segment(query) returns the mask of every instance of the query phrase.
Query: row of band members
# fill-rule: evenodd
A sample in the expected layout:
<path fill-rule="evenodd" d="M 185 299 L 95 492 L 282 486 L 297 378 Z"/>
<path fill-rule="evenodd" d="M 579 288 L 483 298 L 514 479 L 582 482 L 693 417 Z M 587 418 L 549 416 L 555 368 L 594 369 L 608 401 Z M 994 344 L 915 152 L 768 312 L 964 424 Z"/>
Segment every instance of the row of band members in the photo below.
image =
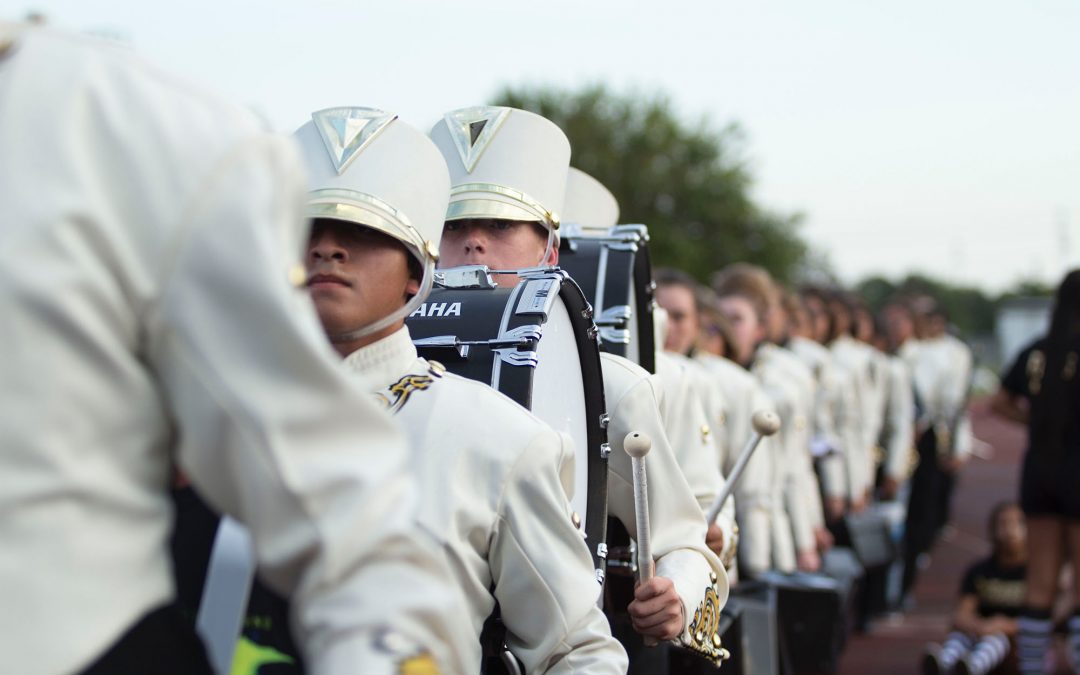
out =
<path fill-rule="evenodd" d="M 365 107 L 321 110 L 295 134 L 310 178 L 305 211 L 313 226 L 301 269 L 289 269 L 290 279 L 309 293 L 323 327 L 346 367 L 391 409 L 408 439 L 421 496 L 414 537 L 441 551 L 442 584 L 431 584 L 432 565 L 383 571 L 390 633 L 366 648 L 327 651 L 311 636 L 334 636 L 333 626 L 358 608 L 316 603 L 320 588 L 303 588 L 305 602 L 292 616 L 302 649 L 293 648 L 287 627 L 274 645 L 261 644 L 258 634 L 267 624 L 247 626 L 234 665 L 299 661 L 302 653 L 317 672 L 351 672 L 364 660 L 420 669 L 436 654 L 445 672 L 478 672 L 481 658 L 478 635 L 498 602 L 510 650 L 529 672 L 626 673 L 627 657 L 597 605 L 599 587 L 589 551 L 568 501 L 574 480 L 571 441 L 492 389 L 447 373 L 437 364 L 418 357 L 402 321 L 429 291 L 434 267 L 480 263 L 501 271 L 558 263 L 559 224 L 574 219 L 567 198 L 571 153 L 567 138 L 553 123 L 529 112 L 479 106 L 449 113 L 426 135 L 387 113 Z M 895 346 L 901 357 L 890 357 L 850 334 L 862 321 L 841 310 L 841 298 L 808 294 L 806 315 L 785 311 L 782 296 L 762 270 L 734 266 L 715 279 L 716 302 L 701 303 L 700 323 L 672 297 L 697 292 L 671 274 L 662 278 L 657 298 L 671 316 L 655 376 L 619 356 L 603 355 L 604 390 L 610 421 L 609 511 L 634 536 L 633 480 L 621 439 L 630 431 L 645 431 L 654 443 L 646 461 L 654 498 L 649 504 L 657 576 L 636 588 L 627 612 L 634 630 L 648 639 L 673 642 L 718 663 L 722 654 L 716 625 L 738 563 L 746 577 L 768 570 L 816 569 L 829 542 L 824 526 L 828 519 L 865 508 L 874 487 L 875 447 L 884 442 L 885 497 L 897 494 L 910 466 L 915 392 L 922 403 L 921 425 L 958 440 L 965 437 L 958 409 L 964 397 L 941 385 L 967 379 L 955 369 L 971 361 L 941 334 Z M 207 111 L 187 93 L 117 63 L 128 56 L 96 53 L 56 35 L 27 37 L 17 46 L 26 61 L 67 57 L 72 66 L 58 78 L 89 83 L 81 89 L 55 87 L 55 92 L 108 100 L 107 92 L 121 91 L 138 100 L 138 82 L 150 82 L 147 108 L 169 99 L 190 112 Z M 746 437 L 753 410 L 774 408 L 784 421 L 779 436 L 759 450 L 732 500 L 713 524 L 702 517 Z M 76 658 L 77 643 L 60 649 L 35 649 L 31 639 L 12 656 L 31 673 L 42 663 Z M 290 150 L 259 141 L 251 162 L 290 175 Z M 728 322 L 727 354 L 717 354 L 716 330 L 701 330 L 714 308 Z M 291 518 L 296 504 L 261 503 L 265 511 Z M 281 589 L 292 575 L 281 569 L 267 581 Z M 288 481 L 321 482 L 329 477 L 307 472 Z M 268 332 L 264 340 L 286 344 L 292 334 Z M 235 501 L 203 476 L 219 501 Z M 260 503 L 252 494 L 236 495 L 236 504 Z M 234 137 L 253 136 L 244 119 Z M 516 274 L 496 274 L 499 283 L 515 283 Z M 278 537 L 283 553 L 298 544 Z M 364 549 L 362 531 L 349 548 Z M 821 487 L 812 464 L 820 456 Z M 279 194 L 286 213 L 292 194 Z M 965 443 L 950 442 L 958 458 Z M 249 171 L 243 161 L 229 171 Z"/>
<path fill-rule="evenodd" d="M 576 514 L 569 511 L 573 451 L 568 440 L 489 387 L 448 374 L 439 364 L 418 357 L 403 321 L 425 297 L 433 267 L 481 264 L 498 271 L 557 264 L 562 223 L 600 231 L 619 222 L 617 204 L 604 186 L 570 167 L 570 145 L 559 127 L 538 115 L 510 108 L 480 107 L 452 111 L 426 135 L 381 110 L 345 107 L 319 111 L 296 133 L 311 179 L 307 213 L 314 223 L 306 254 L 306 284 L 327 334 L 349 370 L 366 379 L 407 430 L 422 488 L 420 528 L 443 548 L 470 617 L 465 629 L 470 673 L 479 670 L 478 636 L 497 602 L 510 650 L 529 672 L 625 672 L 628 660 L 596 603 L 598 587 Z M 630 462 L 620 446 L 627 431 L 644 431 L 654 441 L 647 462 L 652 498 L 649 505 L 658 576 L 637 588 L 626 611 L 637 634 L 679 645 L 719 663 L 718 615 L 732 581 L 771 570 L 816 572 L 833 541 L 827 525 L 848 512 L 862 512 L 875 496 L 879 466 L 881 499 L 897 500 L 913 466 L 915 424 L 942 429 L 958 424 L 971 360 L 962 344 L 946 335 L 939 314 L 920 315 L 919 338 L 910 305 L 897 302 L 886 309 L 887 330 L 877 331 L 870 312 L 847 293 L 807 288 L 797 295 L 781 288 L 760 268 L 738 264 L 717 272 L 710 290 L 675 270 L 656 274 L 658 349 L 655 376 L 619 356 L 602 355 L 604 386 L 610 421 L 609 511 L 635 536 Z M 752 413 L 772 409 L 783 420 L 778 436 L 765 440 L 715 523 L 702 519 L 751 433 Z M 284 614 L 257 591 L 239 654 L 248 656 L 270 648 L 287 660 L 299 656 L 279 628 Z M 517 284 L 516 274 L 495 274 L 499 284 Z M 917 421 L 915 391 L 924 403 Z"/>

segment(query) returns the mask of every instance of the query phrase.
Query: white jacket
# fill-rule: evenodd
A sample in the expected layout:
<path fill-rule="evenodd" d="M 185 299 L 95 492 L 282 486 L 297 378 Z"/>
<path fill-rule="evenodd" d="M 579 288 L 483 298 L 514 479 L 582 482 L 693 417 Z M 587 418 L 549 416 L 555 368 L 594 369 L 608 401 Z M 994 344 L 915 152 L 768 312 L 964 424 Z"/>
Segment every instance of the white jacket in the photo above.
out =
<path fill-rule="evenodd" d="M 418 357 L 405 326 L 389 336 L 353 352 L 344 361 L 346 368 L 367 380 L 403 425 L 409 439 L 414 470 L 421 483 L 420 526 L 438 542 L 468 605 L 472 641 L 468 673 L 481 671 L 480 633 L 498 600 L 510 650 L 523 661 L 527 673 L 625 673 L 628 659 L 621 645 L 612 637 L 608 623 L 597 604 L 600 588 L 583 534 L 573 525 L 570 498 L 573 489 L 574 455 L 570 438 L 551 429 L 518 404 L 486 385 L 445 372 L 440 365 Z"/>
<path fill-rule="evenodd" d="M 405 652 L 433 649 L 447 672 L 459 672 L 462 659 L 445 640 L 457 606 L 443 588 L 449 575 L 439 560 L 412 532 L 416 485 L 405 475 L 403 437 L 365 391 L 343 377 L 305 294 L 291 284 L 306 234 L 301 214 L 305 185 L 290 142 L 265 133 L 254 117 L 138 61 L 128 50 L 86 38 L 30 28 L 0 58 L 0 341 L 0 612 L 4 670 L 25 675 L 72 672 L 88 665 L 144 614 L 170 601 L 174 594 L 167 543 L 172 515 L 167 488 L 174 459 L 211 503 L 251 527 L 264 579 L 293 599 L 295 629 L 312 672 L 390 673 L 411 653 L 391 653 L 375 637 L 388 627 L 404 635 Z"/>
<path fill-rule="evenodd" d="M 774 485 L 780 481 L 777 475 L 780 447 L 773 436 L 762 440 L 747 465 L 734 491 L 738 537 L 738 557 L 741 572 L 750 576 L 757 575 L 773 567 L 773 530 L 786 534 L 789 568 L 793 564 L 790 527 L 782 508 L 776 507 Z M 727 454 L 722 470 L 725 475 L 729 475 L 741 451 L 752 434 L 752 415 L 760 410 L 774 410 L 774 406 L 757 381 L 747 370 L 728 360 L 700 352 L 693 358 L 711 374 L 711 379 L 723 391 L 724 419 L 719 431 L 726 439 L 727 445 L 735 451 Z"/>
<path fill-rule="evenodd" d="M 811 372 L 792 352 L 772 344 L 762 344 L 757 351 L 752 371 L 760 380 L 766 392 L 774 402 L 781 419 L 778 441 L 783 448 L 778 499 L 783 503 L 792 527 L 792 534 L 797 552 L 816 550 L 814 528 L 822 523 L 820 494 L 810 455 L 811 425 L 816 388 Z"/>
<path fill-rule="evenodd" d="M 609 514 L 621 521 L 631 536 L 636 538 L 632 463 L 623 446 L 624 437 L 632 431 L 644 432 L 652 439 L 652 448 L 645 459 L 649 490 L 649 512 L 652 548 L 656 561 L 656 574 L 671 579 L 682 601 L 686 622 L 684 632 L 675 642 L 688 648 L 715 662 L 719 660 L 717 625 L 719 613 L 727 599 L 729 588 L 725 570 L 719 559 L 705 544 L 706 526 L 701 510 L 676 461 L 659 411 L 660 385 L 656 378 L 630 360 L 602 352 L 601 357 L 605 398 L 610 420 L 608 435 L 610 444 L 608 490 Z"/>

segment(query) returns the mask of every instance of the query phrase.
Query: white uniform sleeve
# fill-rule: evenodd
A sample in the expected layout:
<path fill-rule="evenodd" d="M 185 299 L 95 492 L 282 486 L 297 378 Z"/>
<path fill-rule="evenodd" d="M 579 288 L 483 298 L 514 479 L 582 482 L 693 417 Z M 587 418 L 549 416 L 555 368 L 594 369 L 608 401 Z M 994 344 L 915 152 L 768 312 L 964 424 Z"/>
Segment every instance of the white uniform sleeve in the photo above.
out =
<path fill-rule="evenodd" d="M 436 555 L 413 535 L 414 486 L 405 474 L 403 438 L 365 392 L 341 373 L 326 344 L 309 301 L 288 279 L 301 254 L 303 183 L 292 148 L 286 140 L 265 135 L 232 152 L 206 180 L 194 203 L 175 216 L 182 221 L 172 258 L 162 270 L 162 294 L 156 307 L 147 308 L 149 357 L 160 378 L 177 426 L 179 465 L 214 506 L 246 523 L 253 535 L 263 578 L 278 590 L 291 596 L 295 629 L 311 672 L 396 672 L 402 661 L 429 649 L 447 672 L 457 671 L 465 661 L 442 638 L 453 611 L 462 611 L 441 588 L 449 579 Z M 378 640 L 387 627 L 405 639 Z"/>
<path fill-rule="evenodd" d="M 597 604 L 600 589 L 588 550 L 580 531 L 571 523 L 571 505 L 555 467 L 572 465 L 573 455 L 569 439 L 551 430 L 538 435 L 514 465 L 498 507 L 499 521 L 491 543 L 489 563 L 511 651 L 521 659 L 527 673 L 625 673 L 629 663 L 622 647 L 612 636 L 607 620 Z"/>
<path fill-rule="evenodd" d="M 671 579 L 683 603 L 686 621 L 684 632 L 676 642 L 709 658 L 715 655 L 708 626 L 715 626 L 729 590 L 726 573 L 718 557 L 705 546 L 706 526 L 703 515 L 675 459 L 660 416 L 653 380 L 646 375 L 607 400 L 610 413 L 609 440 L 612 450 L 609 460 L 608 498 L 610 514 L 620 520 L 631 536 L 636 538 L 632 465 L 621 443 L 629 431 L 642 431 L 652 438 L 652 448 L 645 460 L 650 490 L 649 514 L 653 549 L 657 575 Z M 620 378 L 622 364 L 605 356 L 605 394 L 610 393 L 608 379 Z M 700 617 L 696 627 L 704 632 L 704 641 L 698 641 L 693 629 L 695 617 Z"/>

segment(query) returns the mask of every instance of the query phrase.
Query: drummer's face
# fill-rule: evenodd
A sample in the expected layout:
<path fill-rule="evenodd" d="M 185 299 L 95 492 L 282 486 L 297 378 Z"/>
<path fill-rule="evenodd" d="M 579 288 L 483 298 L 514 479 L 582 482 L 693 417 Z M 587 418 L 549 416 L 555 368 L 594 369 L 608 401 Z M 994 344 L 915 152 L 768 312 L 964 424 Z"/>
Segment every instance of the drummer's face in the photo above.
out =
<path fill-rule="evenodd" d="M 668 313 L 668 325 L 664 348 L 668 350 L 682 354 L 687 354 L 694 345 L 698 332 L 698 320 L 693 292 L 685 286 L 676 284 L 660 285 L 656 291 L 656 302 Z"/>
<path fill-rule="evenodd" d="M 307 285 L 325 330 L 331 336 L 353 331 L 371 324 L 401 308 L 418 289 L 419 283 L 409 272 L 409 254 L 404 246 L 391 237 L 351 223 L 318 219 L 313 226 L 306 257 Z M 353 344 L 335 346 L 347 353 L 372 342 L 397 329 L 398 324 Z"/>
<path fill-rule="evenodd" d="M 535 267 L 542 264 L 558 265 L 558 251 L 554 249 L 545 261 L 544 256 L 547 246 L 547 233 L 543 226 L 537 223 L 496 219 L 465 219 L 445 222 L 440 247 L 440 267 L 452 267 L 462 265 L 485 265 L 492 269 L 517 269 Z M 502 285 L 515 285 L 518 279 L 516 275 L 494 275 L 496 282 Z"/>
<path fill-rule="evenodd" d="M 729 321 L 734 350 L 733 359 L 739 363 L 744 365 L 748 364 L 758 343 L 764 339 L 765 333 L 764 325 L 757 313 L 753 303 L 746 297 L 739 295 L 730 295 L 719 298 L 718 303 L 719 312 Z"/>

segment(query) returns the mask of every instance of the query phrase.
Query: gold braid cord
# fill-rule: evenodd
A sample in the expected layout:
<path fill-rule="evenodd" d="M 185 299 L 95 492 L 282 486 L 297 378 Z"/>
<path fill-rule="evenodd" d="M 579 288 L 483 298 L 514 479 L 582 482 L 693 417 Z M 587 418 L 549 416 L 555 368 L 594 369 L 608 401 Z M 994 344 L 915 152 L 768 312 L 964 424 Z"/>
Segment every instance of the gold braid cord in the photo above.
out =
<path fill-rule="evenodd" d="M 683 646 L 703 657 L 719 667 L 722 661 L 730 657 L 729 651 L 722 649 L 719 629 L 721 605 L 716 587 L 716 577 L 714 573 L 711 578 L 712 584 L 707 588 L 705 596 L 695 613 L 689 627 L 689 642 Z"/>

